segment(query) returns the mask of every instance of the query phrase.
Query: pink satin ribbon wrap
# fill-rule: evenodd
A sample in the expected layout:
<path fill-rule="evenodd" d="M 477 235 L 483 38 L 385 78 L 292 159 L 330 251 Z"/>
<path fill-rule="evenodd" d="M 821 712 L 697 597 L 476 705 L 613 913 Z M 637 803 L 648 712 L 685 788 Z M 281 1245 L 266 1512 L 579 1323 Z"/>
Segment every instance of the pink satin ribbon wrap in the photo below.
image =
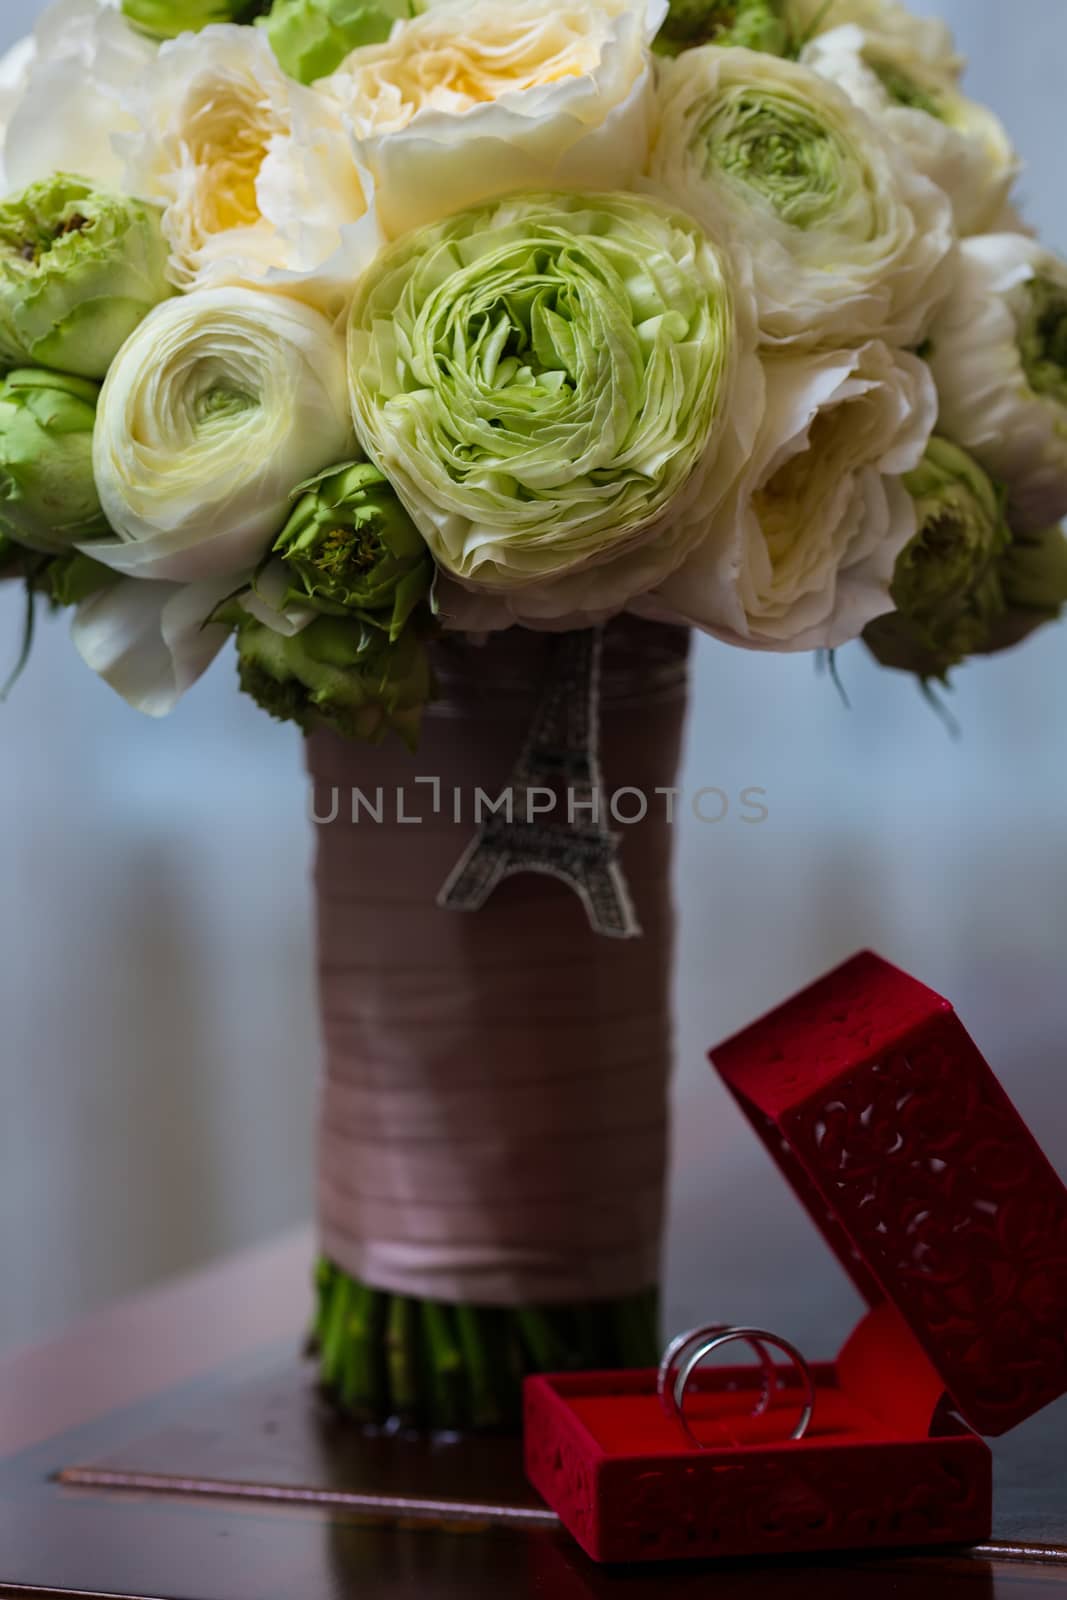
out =
<path fill-rule="evenodd" d="M 496 795 L 505 786 L 535 707 L 546 637 L 516 629 L 481 647 L 455 641 L 438 647 L 442 699 L 429 709 L 417 755 L 409 755 L 395 739 L 375 750 L 320 730 L 307 741 L 318 818 L 316 854 L 321 998 L 326 1064 L 321 1103 L 319 1210 L 322 1252 L 351 1276 L 382 1290 L 445 1302 L 508 1306 L 617 1297 L 641 1291 L 658 1280 L 667 1148 L 666 1100 L 671 1057 L 672 835 L 667 800 L 653 792 L 675 782 L 686 702 L 686 635 L 629 620 L 608 629 L 602 681 L 601 755 L 606 793 L 628 785 L 650 797 L 646 821 L 623 828 L 622 860 L 645 936 L 629 942 L 594 935 L 578 898 L 559 882 L 537 874 L 511 878 L 478 913 L 438 910 L 434 898 L 474 832 L 474 790 Z M 380 788 L 384 821 L 351 820 L 354 789 L 376 807 Z M 442 815 L 433 816 L 433 790 L 418 777 L 440 780 Z M 422 822 L 398 821 L 397 790 L 406 814 Z M 452 816 L 456 790 L 461 794 L 462 821 Z"/>

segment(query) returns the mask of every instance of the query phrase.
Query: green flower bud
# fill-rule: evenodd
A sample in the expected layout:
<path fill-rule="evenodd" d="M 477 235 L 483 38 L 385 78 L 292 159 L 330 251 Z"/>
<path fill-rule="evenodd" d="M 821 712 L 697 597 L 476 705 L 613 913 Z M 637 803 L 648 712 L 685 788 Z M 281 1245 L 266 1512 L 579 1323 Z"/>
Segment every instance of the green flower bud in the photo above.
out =
<path fill-rule="evenodd" d="M 21 547 L 16 544 L 8 535 L 0 532 L 0 580 L 18 575 L 21 569 L 22 555 Z"/>
<path fill-rule="evenodd" d="M 35 369 L 20 369 L 10 373 L 0 384 L 0 528 L 15 541 L 36 550 L 53 553 L 66 551 L 74 544 L 109 532 L 95 487 L 92 462 L 92 442 L 99 386 L 86 380 Z"/>
<path fill-rule="evenodd" d="M 1012 539 L 1003 513 L 1003 498 L 989 478 L 967 453 L 942 438 L 933 438 L 919 467 L 902 479 L 916 505 L 918 531 L 897 559 L 890 591 L 897 612 L 869 623 L 863 638 L 881 664 L 943 681 L 951 668 L 983 647 L 992 626 L 1006 609 L 999 561 Z"/>
<path fill-rule="evenodd" d="M 993 622 L 981 649 L 982 654 L 992 654 L 1015 646 L 1043 625 L 1056 621 L 1067 604 L 1067 540 L 1062 529 L 1055 527 L 1036 533 L 1016 536 L 1000 563 L 999 572 L 1006 610 Z"/>
<path fill-rule="evenodd" d="M 258 0 L 122 0 L 122 11 L 130 23 L 143 33 L 158 39 L 168 39 L 186 32 L 196 32 L 212 24 L 239 23 L 252 19 L 262 7 Z"/>
<path fill-rule="evenodd" d="M 325 613 L 352 616 L 384 630 L 396 640 L 418 604 L 428 596 L 434 579 L 434 564 L 425 543 L 384 475 L 368 462 L 330 469 L 300 487 L 294 511 L 273 549 L 285 560 L 293 585 L 287 601 L 312 605 Z"/>
<path fill-rule="evenodd" d="M 654 49 L 659 53 L 673 56 L 688 48 L 709 44 L 721 47 L 741 47 L 781 55 L 785 54 L 790 44 L 789 31 L 782 16 L 783 0 L 670 0 L 669 11 L 654 42 Z"/>
<path fill-rule="evenodd" d="M 120 581 L 120 575 L 110 568 L 78 551 L 58 557 L 46 563 L 40 574 L 34 578 L 34 587 L 46 595 L 54 606 L 65 608 L 77 605 L 102 589 Z"/>
<path fill-rule="evenodd" d="M 242 688 L 276 719 L 294 721 L 305 730 L 322 720 L 347 737 L 379 744 L 391 729 L 412 749 L 416 746 L 423 707 L 433 694 L 433 681 L 426 648 L 412 625 L 393 642 L 380 629 L 343 618 L 322 615 L 296 636 L 286 637 L 251 619 L 241 626 L 238 637 L 239 667 Z"/>
<path fill-rule="evenodd" d="M 119 348 L 151 308 L 174 292 L 167 280 L 168 247 L 162 233 L 159 210 L 139 201 L 94 188 L 90 182 L 68 174 L 56 174 L 0 202 L 0 365 L 44 365 L 92 379 L 102 379 Z"/>
<path fill-rule="evenodd" d="M 395 20 L 412 17 L 415 8 L 405 0 L 275 0 L 268 14 L 262 21 L 277 60 L 285 72 L 303 84 L 309 84 L 334 72 L 354 49 L 387 40 Z"/>

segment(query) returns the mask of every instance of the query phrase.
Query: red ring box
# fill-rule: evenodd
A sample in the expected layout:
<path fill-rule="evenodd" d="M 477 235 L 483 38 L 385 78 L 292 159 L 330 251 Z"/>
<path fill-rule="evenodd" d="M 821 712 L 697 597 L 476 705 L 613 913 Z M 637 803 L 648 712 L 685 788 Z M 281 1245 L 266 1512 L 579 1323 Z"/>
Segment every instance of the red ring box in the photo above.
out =
<path fill-rule="evenodd" d="M 990 1537 L 992 1516 L 991 1453 L 981 1434 L 1000 1436 L 1067 1391 L 1067 1192 L 947 1001 L 872 953 L 862 953 L 712 1052 L 714 1065 L 870 1307 L 835 1362 L 818 1364 L 815 1419 L 805 1440 L 783 1443 L 798 1414 L 799 1388 L 787 1381 L 762 1419 L 750 1415 L 760 1378 L 753 1364 L 703 1373 L 686 1407 L 705 1449 L 693 1449 L 659 1405 L 655 1371 L 545 1376 L 526 1380 L 525 1455 L 527 1476 L 589 1555 L 601 1562 L 765 1556 L 812 1551 L 979 1543 Z"/>

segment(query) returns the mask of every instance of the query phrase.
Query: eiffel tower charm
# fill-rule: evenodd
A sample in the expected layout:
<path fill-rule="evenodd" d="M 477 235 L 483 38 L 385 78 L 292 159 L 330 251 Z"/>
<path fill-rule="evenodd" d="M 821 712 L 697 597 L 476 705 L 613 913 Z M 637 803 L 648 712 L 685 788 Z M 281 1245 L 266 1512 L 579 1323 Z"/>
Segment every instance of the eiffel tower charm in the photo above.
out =
<path fill-rule="evenodd" d="M 543 690 L 527 738 L 500 803 L 480 824 L 479 830 L 437 896 L 440 907 L 468 912 L 481 908 L 504 877 L 533 871 L 559 878 L 580 896 L 594 931 L 612 938 L 634 938 L 641 932 L 618 856 L 618 836 L 602 823 L 604 803 L 599 763 L 599 689 L 602 633 L 601 629 L 567 632 L 553 638 Z M 548 810 L 539 797 L 553 796 L 550 816 L 540 814 Z"/>

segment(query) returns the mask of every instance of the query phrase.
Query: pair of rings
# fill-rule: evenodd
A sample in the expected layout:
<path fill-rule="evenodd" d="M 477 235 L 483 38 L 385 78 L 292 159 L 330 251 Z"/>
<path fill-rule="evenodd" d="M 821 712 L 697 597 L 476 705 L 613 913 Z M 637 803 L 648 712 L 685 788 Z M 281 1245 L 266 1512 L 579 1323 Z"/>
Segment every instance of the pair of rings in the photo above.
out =
<path fill-rule="evenodd" d="M 759 1364 L 761 1384 L 751 1418 L 764 1417 L 771 1409 L 773 1400 L 782 1386 L 782 1373 L 771 1352 L 776 1351 L 785 1356 L 799 1380 L 799 1415 L 791 1433 L 783 1436 L 786 1441 L 795 1442 L 804 1438 L 813 1420 L 815 1407 L 815 1381 L 808 1362 L 792 1344 L 775 1334 L 755 1328 L 713 1324 L 694 1329 L 673 1339 L 665 1351 L 657 1376 L 657 1395 L 667 1415 L 678 1424 L 693 1448 L 721 1448 L 721 1439 L 709 1443 L 698 1438 L 686 1413 L 686 1402 L 698 1370 L 706 1359 L 732 1343 L 743 1343 L 753 1352 Z"/>

